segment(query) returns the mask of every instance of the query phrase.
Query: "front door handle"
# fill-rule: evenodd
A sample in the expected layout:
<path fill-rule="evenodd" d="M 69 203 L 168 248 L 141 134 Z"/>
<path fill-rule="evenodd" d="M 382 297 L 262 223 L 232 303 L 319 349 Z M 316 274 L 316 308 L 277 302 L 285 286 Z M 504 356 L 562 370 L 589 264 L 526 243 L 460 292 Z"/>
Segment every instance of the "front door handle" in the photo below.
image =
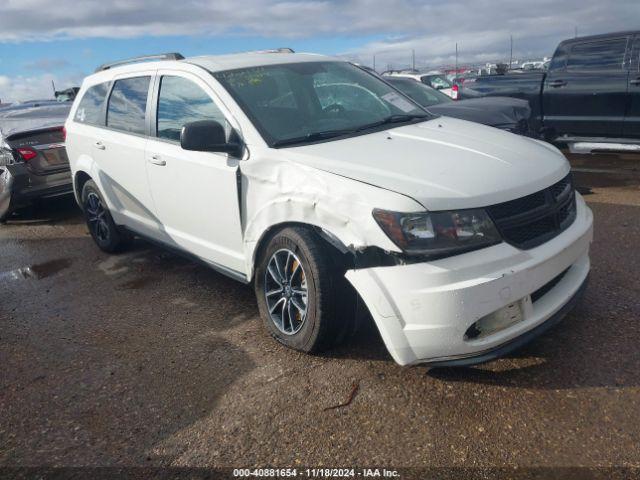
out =
<path fill-rule="evenodd" d="M 630 80 L 630 84 L 633 85 L 640 85 L 640 77 L 637 78 L 632 80 Z"/>
<path fill-rule="evenodd" d="M 98 141 L 94 143 L 94 147 L 97 149 L 101 150 L 105 150 L 106 147 L 105 146 L 101 141 Z"/>
<path fill-rule="evenodd" d="M 567 82 L 563 80 L 555 80 L 548 83 L 548 86 L 555 88 L 561 87 L 567 85 Z"/>
<path fill-rule="evenodd" d="M 166 165 L 166 161 L 161 159 L 160 156 L 156 155 L 152 155 L 149 160 L 149 162 L 155 165 L 161 166 L 165 166 Z"/>

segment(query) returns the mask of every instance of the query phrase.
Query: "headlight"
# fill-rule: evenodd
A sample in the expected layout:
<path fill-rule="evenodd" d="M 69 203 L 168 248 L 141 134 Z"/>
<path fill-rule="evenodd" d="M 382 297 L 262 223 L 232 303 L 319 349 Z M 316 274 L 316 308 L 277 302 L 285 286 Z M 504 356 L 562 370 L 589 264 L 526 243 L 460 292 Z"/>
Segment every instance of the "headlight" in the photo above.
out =
<path fill-rule="evenodd" d="M 446 256 L 486 247 L 501 242 L 501 238 L 492 221 L 483 209 L 470 209 L 466 210 L 416 213 L 403 213 L 374 209 L 373 216 L 383 230 L 395 244 L 408 254 L 419 254 L 431 256 Z"/>

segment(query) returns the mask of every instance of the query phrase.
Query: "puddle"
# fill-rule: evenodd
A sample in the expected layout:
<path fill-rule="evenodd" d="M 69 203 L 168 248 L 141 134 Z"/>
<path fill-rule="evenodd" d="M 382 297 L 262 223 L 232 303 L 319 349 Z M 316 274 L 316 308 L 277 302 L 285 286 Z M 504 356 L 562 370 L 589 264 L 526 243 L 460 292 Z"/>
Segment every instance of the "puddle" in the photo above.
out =
<path fill-rule="evenodd" d="M 71 261 L 68 259 L 57 259 L 50 261 L 0 273 L 0 280 L 13 280 L 36 279 L 42 279 L 53 275 L 67 268 L 71 265 Z"/>

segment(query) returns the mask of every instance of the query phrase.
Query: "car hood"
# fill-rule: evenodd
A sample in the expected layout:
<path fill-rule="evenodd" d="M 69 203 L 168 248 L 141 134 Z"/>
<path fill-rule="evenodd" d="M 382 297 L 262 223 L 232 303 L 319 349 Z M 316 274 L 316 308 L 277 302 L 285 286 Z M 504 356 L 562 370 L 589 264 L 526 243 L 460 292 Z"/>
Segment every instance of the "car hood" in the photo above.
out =
<path fill-rule="evenodd" d="M 501 127 L 513 126 L 522 120 L 526 120 L 530 117 L 531 111 L 528 101 L 519 99 L 504 97 L 484 97 L 475 99 L 462 100 L 455 102 L 449 102 L 429 107 L 427 109 L 434 114 L 443 115 L 484 124 L 492 126 Z"/>
<path fill-rule="evenodd" d="M 297 147 L 282 149 L 290 160 L 325 171 L 393 191 L 411 197 L 430 210 L 444 210 L 487 206 L 521 197 L 545 188 L 564 177 L 569 171 L 568 161 L 556 148 L 548 144 L 478 124 L 451 118 L 442 117 L 433 120 L 350 138 Z"/>

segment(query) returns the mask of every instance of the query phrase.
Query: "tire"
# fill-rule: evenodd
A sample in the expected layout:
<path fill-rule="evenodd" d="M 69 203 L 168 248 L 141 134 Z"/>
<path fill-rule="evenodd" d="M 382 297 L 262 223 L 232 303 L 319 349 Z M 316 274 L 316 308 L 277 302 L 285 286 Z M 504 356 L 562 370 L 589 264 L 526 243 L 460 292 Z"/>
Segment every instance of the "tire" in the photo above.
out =
<path fill-rule="evenodd" d="M 121 229 L 116 225 L 96 184 L 92 180 L 88 180 L 83 186 L 81 198 L 86 224 L 93 239 L 100 249 L 108 253 L 114 253 L 122 251 L 128 247 L 132 241 L 132 235 Z"/>
<path fill-rule="evenodd" d="M 299 227 L 288 227 L 278 232 L 269 239 L 258 260 L 254 283 L 255 291 L 260 312 L 265 327 L 276 340 L 290 348 L 309 353 L 321 352 L 340 342 L 349 330 L 355 317 L 355 293 L 344 277 L 345 268 L 341 267 L 330 247 L 311 229 Z M 274 258 L 279 262 L 280 270 L 288 271 L 290 277 L 288 282 L 277 270 Z M 306 284 L 306 303 L 302 301 L 304 296 L 296 293 L 304 290 Z M 299 307 L 306 306 L 304 317 Z M 280 288 L 277 278 L 286 285 Z M 290 287 L 287 301 L 286 284 Z M 287 312 L 283 313 L 285 303 L 288 307 Z M 289 269 L 285 268 L 289 257 Z M 280 306 L 273 306 L 280 301 Z M 300 281 L 304 276 L 305 282 Z"/>

